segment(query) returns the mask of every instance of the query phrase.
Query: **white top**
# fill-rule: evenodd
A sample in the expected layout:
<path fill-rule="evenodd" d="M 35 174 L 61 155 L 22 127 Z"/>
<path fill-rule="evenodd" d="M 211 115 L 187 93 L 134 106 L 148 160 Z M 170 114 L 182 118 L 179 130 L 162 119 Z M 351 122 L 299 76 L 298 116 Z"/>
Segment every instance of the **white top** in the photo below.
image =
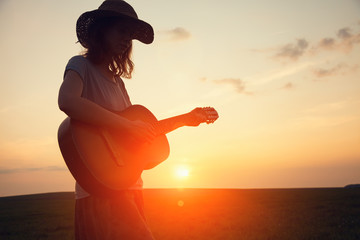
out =
<path fill-rule="evenodd" d="M 68 63 L 66 67 L 65 72 L 68 70 L 73 70 L 77 72 L 82 79 L 83 83 L 83 88 L 82 97 L 87 99 L 111 111 L 121 111 L 132 105 L 124 84 L 124 83 L 120 77 L 116 78 L 116 83 L 110 80 L 106 77 L 87 59 L 83 56 L 79 55 L 71 58 Z M 90 196 L 78 183 L 76 183 L 75 192 L 76 199 L 78 199 Z M 143 180 L 142 182 L 141 176 L 136 183 L 128 189 L 142 189 L 143 185 Z"/>

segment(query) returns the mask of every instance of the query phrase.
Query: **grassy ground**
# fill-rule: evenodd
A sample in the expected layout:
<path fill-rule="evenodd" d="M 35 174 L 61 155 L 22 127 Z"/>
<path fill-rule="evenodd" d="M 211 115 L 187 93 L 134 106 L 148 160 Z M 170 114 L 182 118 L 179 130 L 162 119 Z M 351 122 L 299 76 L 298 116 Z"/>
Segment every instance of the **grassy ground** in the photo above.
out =
<path fill-rule="evenodd" d="M 150 226 L 157 240 L 210 239 L 233 240 L 270 239 L 283 240 L 294 239 L 330 239 L 360 239 L 360 189 L 347 189 L 335 188 L 333 189 L 279 189 L 245 190 L 203 189 L 148 189 L 144 191 L 145 208 Z M 35 239 L 67 240 L 73 239 L 73 222 L 74 204 L 73 193 L 52 193 L 43 194 L 0 198 L 0 239 L 30 240 Z"/>

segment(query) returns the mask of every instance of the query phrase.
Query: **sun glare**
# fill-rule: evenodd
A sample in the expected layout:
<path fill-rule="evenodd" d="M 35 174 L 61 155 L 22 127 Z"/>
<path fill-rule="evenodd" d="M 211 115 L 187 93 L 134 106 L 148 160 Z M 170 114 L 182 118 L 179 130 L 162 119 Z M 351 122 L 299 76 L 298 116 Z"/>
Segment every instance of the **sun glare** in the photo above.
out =
<path fill-rule="evenodd" d="M 187 178 L 189 175 L 189 169 L 183 166 L 181 167 L 179 167 L 177 168 L 175 173 L 177 177 L 183 179 L 183 178 Z"/>

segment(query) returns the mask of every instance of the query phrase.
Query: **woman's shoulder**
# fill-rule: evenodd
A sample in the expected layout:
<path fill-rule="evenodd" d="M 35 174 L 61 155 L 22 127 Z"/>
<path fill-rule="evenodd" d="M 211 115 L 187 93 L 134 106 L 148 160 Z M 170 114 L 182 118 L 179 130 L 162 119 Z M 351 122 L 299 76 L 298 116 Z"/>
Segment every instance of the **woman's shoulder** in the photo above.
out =
<path fill-rule="evenodd" d="M 66 66 L 65 72 L 69 70 L 73 70 L 79 73 L 82 78 L 84 79 L 87 71 L 88 71 L 88 61 L 84 56 L 80 55 L 77 55 L 70 58 Z"/>
<path fill-rule="evenodd" d="M 88 68 L 89 62 L 87 58 L 81 55 L 77 55 L 72 57 L 71 57 L 68 62 L 66 66 L 67 71 L 68 70 L 71 69 L 76 70 L 80 70 L 80 69 L 84 70 Z"/>
<path fill-rule="evenodd" d="M 68 64 L 87 64 L 88 60 L 82 55 L 76 55 L 72 57 L 71 57 L 68 62 Z"/>

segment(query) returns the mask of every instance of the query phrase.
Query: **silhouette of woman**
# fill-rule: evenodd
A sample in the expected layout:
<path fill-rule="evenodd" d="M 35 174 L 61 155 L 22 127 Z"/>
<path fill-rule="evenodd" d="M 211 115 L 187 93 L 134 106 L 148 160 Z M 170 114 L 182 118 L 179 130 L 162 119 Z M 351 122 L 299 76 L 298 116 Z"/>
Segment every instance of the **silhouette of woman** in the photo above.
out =
<path fill-rule="evenodd" d="M 71 118 L 91 125 L 110 129 L 120 135 L 124 134 L 132 136 L 135 141 L 146 141 L 150 142 L 156 137 L 155 129 L 151 124 L 137 120 L 131 121 L 115 113 L 124 110 L 132 105 L 121 77 L 131 78 L 134 65 L 131 59 L 132 43 L 134 39 L 146 44 L 152 43 L 154 36 L 153 28 L 147 23 L 139 19 L 134 9 L 127 2 L 120 0 L 106 0 L 95 10 L 86 12 L 81 15 L 77 21 L 76 30 L 79 42 L 85 49 L 85 53 L 71 58 L 65 68 L 64 79 L 60 88 L 58 102 L 59 108 Z M 143 208 L 142 187 L 143 183 L 141 177 L 132 185 L 120 192 L 114 197 L 100 196 L 91 194 L 83 189 L 77 181 L 75 189 L 76 204 L 75 211 L 75 239 L 78 240 L 137 239 L 141 240 L 154 239 L 145 219 Z M 191 115 L 197 115 L 197 119 L 186 118 L 186 126 L 196 126 L 203 122 L 207 122 L 206 116 L 198 113 L 198 109 L 194 109 Z M 215 112 L 215 121 L 218 116 Z"/>
<path fill-rule="evenodd" d="M 130 78 L 134 67 L 131 57 L 132 47 L 132 40 L 136 39 L 146 44 L 150 44 L 153 40 L 153 28 L 147 23 L 138 19 L 136 12 L 127 2 L 119 0 L 106 0 L 95 10 L 83 13 L 77 21 L 76 29 L 79 42 L 86 50 L 84 55 L 75 56 L 70 59 L 66 67 L 63 82 L 60 88 L 58 101 L 60 109 L 70 117 L 94 125 L 105 126 L 121 133 L 125 132 L 140 140 L 145 139 L 151 141 L 154 137 L 154 129 L 150 124 L 139 121 L 130 121 L 112 112 L 123 110 L 131 105 L 130 100 L 121 77 Z M 75 239 L 79 240 L 100 239 L 98 240 L 115 239 L 154 239 L 146 222 L 143 210 L 142 189 L 142 181 L 140 177 L 137 182 L 115 198 L 104 198 L 90 195 L 77 182 L 75 190 L 76 199 L 75 222 Z"/>

